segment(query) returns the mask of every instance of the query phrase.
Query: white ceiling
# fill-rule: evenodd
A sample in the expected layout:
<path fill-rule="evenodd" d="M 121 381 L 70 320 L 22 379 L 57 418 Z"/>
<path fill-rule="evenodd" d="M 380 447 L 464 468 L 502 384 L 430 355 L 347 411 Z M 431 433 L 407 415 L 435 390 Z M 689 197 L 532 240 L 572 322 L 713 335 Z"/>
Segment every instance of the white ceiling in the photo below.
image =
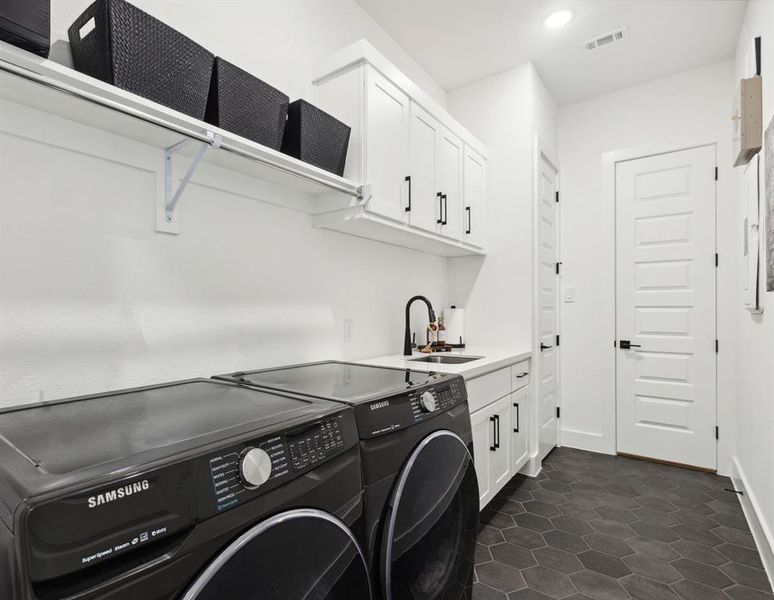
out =
<path fill-rule="evenodd" d="M 730 58 L 734 55 L 747 0 L 373 0 L 357 1 L 447 90 L 532 61 L 558 104 L 563 105 Z M 582 42 L 622 26 L 628 26 L 628 39 L 593 51 L 585 51 Z M 542 24 L 547 15 L 561 8 L 570 8 L 575 16 L 569 24 L 558 30 L 547 30 Z"/>

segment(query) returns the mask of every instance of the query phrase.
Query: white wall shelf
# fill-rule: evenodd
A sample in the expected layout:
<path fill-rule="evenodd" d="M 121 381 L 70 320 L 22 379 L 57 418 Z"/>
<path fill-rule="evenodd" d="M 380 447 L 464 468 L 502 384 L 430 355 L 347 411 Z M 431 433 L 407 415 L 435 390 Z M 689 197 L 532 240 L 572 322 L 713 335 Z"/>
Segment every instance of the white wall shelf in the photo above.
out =
<path fill-rule="evenodd" d="M 202 145 L 189 143 L 179 148 L 180 141 L 195 140 L 212 147 L 214 139 L 220 141 L 219 149 L 201 153 L 201 161 L 290 188 L 310 197 L 337 197 L 347 200 L 360 198 L 361 188 L 358 184 L 274 150 L 78 72 L 70 68 L 21 50 L 0 41 L 0 98 L 27 106 L 158 148 L 164 152 L 177 146 L 178 154 L 195 158 Z M 308 212 L 316 212 L 313 202 Z"/>

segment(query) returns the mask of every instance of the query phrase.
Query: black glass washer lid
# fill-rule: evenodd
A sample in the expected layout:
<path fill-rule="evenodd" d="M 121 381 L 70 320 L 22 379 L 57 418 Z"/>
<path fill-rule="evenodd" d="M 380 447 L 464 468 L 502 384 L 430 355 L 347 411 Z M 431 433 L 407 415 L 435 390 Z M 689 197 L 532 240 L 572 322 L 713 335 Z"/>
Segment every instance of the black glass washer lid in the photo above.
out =
<path fill-rule="evenodd" d="M 390 396 L 443 379 L 446 375 L 438 373 L 389 368 L 336 361 L 326 361 L 278 368 L 236 373 L 218 377 L 231 381 L 320 398 L 334 400 L 354 404 Z"/>

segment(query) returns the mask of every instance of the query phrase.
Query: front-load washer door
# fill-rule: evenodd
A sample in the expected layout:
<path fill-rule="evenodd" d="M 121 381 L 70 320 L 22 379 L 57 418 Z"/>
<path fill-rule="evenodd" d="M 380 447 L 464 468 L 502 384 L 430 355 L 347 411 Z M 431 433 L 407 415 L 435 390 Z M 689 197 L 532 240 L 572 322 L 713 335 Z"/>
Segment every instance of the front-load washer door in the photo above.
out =
<path fill-rule="evenodd" d="M 471 598 L 474 556 L 479 518 L 478 485 L 472 456 L 464 442 L 452 432 L 443 430 L 429 435 L 411 453 L 395 483 L 386 511 L 382 533 L 380 565 L 381 587 L 385 600 L 455 600 Z"/>
<path fill-rule="evenodd" d="M 298 509 L 282 513 L 257 524 L 220 552 L 184 595 L 183 600 L 372 600 L 369 573 L 362 550 L 345 524 L 329 514 L 313 509 Z"/>

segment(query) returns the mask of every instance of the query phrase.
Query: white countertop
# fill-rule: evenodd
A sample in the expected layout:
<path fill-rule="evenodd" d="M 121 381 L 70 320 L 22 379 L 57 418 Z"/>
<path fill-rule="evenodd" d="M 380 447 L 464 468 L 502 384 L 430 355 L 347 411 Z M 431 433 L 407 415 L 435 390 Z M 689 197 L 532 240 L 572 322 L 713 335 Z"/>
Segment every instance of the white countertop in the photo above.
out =
<path fill-rule="evenodd" d="M 447 373 L 460 374 L 467 380 L 501 369 L 531 357 L 532 351 L 526 348 L 516 349 L 477 347 L 473 346 L 451 352 L 433 353 L 443 356 L 454 355 L 483 357 L 479 359 L 459 364 L 443 364 L 419 362 L 414 362 L 410 359 L 427 356 L 415 350 L 411 357 L 398 354 L 359 360 L 355 362 L 368 365 L 401 368 L 408 368 L 418 371 L 430 371 Z"/>

